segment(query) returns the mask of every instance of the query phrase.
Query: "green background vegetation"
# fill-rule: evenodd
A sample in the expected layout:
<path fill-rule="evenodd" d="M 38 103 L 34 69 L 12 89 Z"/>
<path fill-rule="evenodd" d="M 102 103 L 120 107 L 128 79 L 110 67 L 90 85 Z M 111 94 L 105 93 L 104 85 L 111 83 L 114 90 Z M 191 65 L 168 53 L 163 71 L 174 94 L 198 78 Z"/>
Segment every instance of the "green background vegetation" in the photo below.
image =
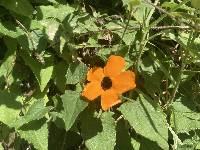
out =
<path fill-rule="evenodd" d="M 175 149 L 180 150 L 189 150 L 200 149 L 200 38 L 200 9 L 199 0 L 158 0 L 152 1 L 144 0 L 16 0 L 0 0 L 0 150 L 7 149 L 23 150 L 27 149 L 48 150 L 81 150 L 85 149 L 94 150 L 161 150 Z M 104 112 L 100 109 L 99 100 L 89 103 L 82 98 L 80 94 L 84 86 L 88 69 L 94 66 L 103 66 L 110 54 L 123 56 L 127 63 L 126 68 L 134 71 L 136 75 L 137 89 L 127 92 L 121 97 L 123 103 L 114 107 L 110 111 Z"/>

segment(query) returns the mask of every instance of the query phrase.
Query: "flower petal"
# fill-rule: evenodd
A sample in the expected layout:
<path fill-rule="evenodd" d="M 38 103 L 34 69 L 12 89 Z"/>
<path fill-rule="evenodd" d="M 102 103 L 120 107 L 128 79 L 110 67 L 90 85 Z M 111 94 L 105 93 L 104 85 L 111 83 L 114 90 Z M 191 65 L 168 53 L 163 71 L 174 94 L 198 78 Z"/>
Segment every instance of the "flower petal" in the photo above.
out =
<path fill-rule="evenodd" d="M 101 87 L 101 82 L 93 81 L 89 83 L 84 87 L 83 93 L 82 91 L 82 96 L 86 97 L 87 99 L 92 101 L 93 100 L 99 96 L 100 96 L 103 91 Z"/>
<path fill-rule="evenodd" d="M 116 91 L 119 94 L 121 94 L 135 88 L 136 87 L 135 80 L 135 73 L 131 71 L 126 71 L 124 72 L 123 72 L 114 78 L 112 80 L 112 86 Z"/>
<path fill-rule="evenodd" d="M 105 75 L 110 77 L 114 77 L 121 73 L 125 66 L 125 61 L 123 57 L 119 56 L 117 56 L 111 55 L 108 59 L 106 66 L 104 68 L 104 73 Z"/>
<path fill-rule="evenodd" d="M 119 99 L 117 94 L 114 89 L 111 88 L 111 89 L 104 91 L 101 96 L 101 104 L 102 108 L 104 111 L 109 109 L 111 107 L 121 102 L 121 100 Z"/>
<path fill-rule="evenodd" d="M 96 67 L 92 68 L 88 71 L 87 76 L 87 80 L 90 81 L 96 81 L 94 80 L 99 81 L 101 82 L 104 77 L 103 68 L 99 67 Z"/>

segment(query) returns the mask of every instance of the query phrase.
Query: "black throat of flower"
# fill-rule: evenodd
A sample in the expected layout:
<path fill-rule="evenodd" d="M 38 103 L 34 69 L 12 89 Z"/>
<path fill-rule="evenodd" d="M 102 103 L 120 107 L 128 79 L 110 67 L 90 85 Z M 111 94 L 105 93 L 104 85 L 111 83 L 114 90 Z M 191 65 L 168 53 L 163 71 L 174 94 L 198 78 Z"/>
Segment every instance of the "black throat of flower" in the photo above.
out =
<path fill-rule="evenodd" d="M 101 86 L 103 90 L 107 90 L 111 88 L 112 86 L 112 80 L 108 77 L 104 77 L 101 83 Z"/>

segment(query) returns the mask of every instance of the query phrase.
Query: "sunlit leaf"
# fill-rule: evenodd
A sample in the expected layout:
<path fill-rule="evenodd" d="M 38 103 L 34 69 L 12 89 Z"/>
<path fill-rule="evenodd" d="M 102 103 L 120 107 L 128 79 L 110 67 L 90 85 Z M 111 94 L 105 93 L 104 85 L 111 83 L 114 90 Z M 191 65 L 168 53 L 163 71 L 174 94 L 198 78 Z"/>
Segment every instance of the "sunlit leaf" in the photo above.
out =
<path fill-rule="evenodd" d="M 156 142 L 160 147 L 164 149 L 168 149 L 168 145 L 167 141 L 168 137 L 168 133 L 166 117 L 162 112 L 160 108 L 158 106 L 157 108 L 150 103 L 149 104 L 150 99 L 148 100 L 146 99 L 148 98 L 141 95 L 140 96 L 136 101 L 124 103 L 119 109 L 122 113 L 125 119 L 129 121 L 130 124 L 137 133 L 143 136 L 152 141 Z"/>
<path fill-rule="evenodd" d="M 84 114 L 86 115 L 82 121 L 82 127 L 81 127 L 84 140 L 85 140 L 86 146 L 89 149 L 100 149 L 105 150 L 110 149 L 114 149 L 116 138 L 115 123 L 113 118 L 112 117 L 113 114 L 110 112 L 104 112 L 101 117 L 101 123 L 100 120 L 97 118 L 92 118 L 94 117 L 90 114 Z M 102 121 L 102 126 L 101 124 Z"/>
<path fill-rule="evenodd" d="M 75 91 L 66 91 L 66 92 L 63 96 L 62 94 L 62 99 L 64 110 L 62 113 L 62 115 L 65 125 L 65 129 L 68 130 L 71 128 L 79 114 L 81 112 L 84 110 L 88 103 L 84 101 L 80 98 L 80 93 L 79 93 Z"/>
<path fill-rule="evenodd" d="M 80 64 L 76 63 L 73 63 L 69 64 L 69 66 L 67 70 L 66 77 L 66 83 L 69 84 L 75 84 L 84 80 L 86 74 L 87 68 L 87 66 L 85 64 L 81 63 Z"/>
<path fill-rule="evenodd" d="M 24 139 L 30 143 L 32 143 L 35 148 L 41 150 L 48 150 L 48 126 L 46 122 L 43 121 L 45 120 L 38 120 L 40 121 L 35 121 L 28 124 L 20 128 L 18 131 L 20 135 L 20 137 Z"/>
<path fill-rule="evenodd" d="M 19 118 L 21 109 L 22 109 L 22 97 L 19 96 L 14 94 L 15 93 L 11 93 L 4 91 L 0 91 L 0 121 L 9 126 L 10 127 L 14 127 L 15 125 L 15 121 Z"/>
<path fill-rule="evenodd" d="M 173 128 L 174 128 L 177 133 L 187 133 L 192 130 L 200 129 L 200 123 L 199 118 L 200 120 L 200 115 L 199 113 L 194 111 L 195 109 L 195 105 L 191 100 L 189 97 L 179 98 L 176 102 L 173 102 L 172 107 L 172 114 L 170 120 L 171 118 L 171 124 Z"/>
<path fill-rule="evenodd" d="M 198 0 L 191 0 L 191 3 L 193 7 L 200 9 L 200 4 Z"/>

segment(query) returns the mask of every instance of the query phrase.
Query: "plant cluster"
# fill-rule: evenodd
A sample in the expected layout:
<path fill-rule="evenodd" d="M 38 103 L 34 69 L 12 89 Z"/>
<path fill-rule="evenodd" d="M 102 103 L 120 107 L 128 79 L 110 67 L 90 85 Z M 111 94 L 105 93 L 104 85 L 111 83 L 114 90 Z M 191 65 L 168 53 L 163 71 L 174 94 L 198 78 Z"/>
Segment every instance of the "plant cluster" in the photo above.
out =
<path fill-rule="evenodd" d="M 81 150 L 85 149 L 94 150 L 166 150 L 170 149 L 177 150 L 189 150 L 200 149 L 200 35 L 200 5 L 199 0 L 77 0 L 0 0 L 0 150 L 14 149 L 19 150 L 29 149 L 46 150 Z M 117 61 L 112 61 L 115 57 Z M 118 77 L 120 73 L 124 75 Z"/>

